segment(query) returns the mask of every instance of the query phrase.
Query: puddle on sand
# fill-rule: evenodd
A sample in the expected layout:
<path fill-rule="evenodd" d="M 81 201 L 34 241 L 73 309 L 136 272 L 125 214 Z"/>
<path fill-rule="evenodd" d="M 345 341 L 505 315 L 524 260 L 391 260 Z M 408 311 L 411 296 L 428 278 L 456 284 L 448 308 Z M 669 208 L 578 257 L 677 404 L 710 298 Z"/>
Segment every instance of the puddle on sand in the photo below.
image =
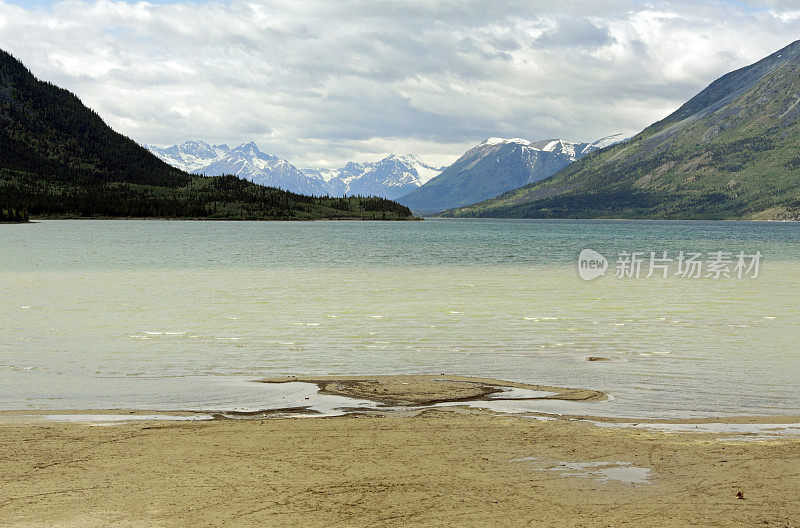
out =
<path fill-rule="evenodd" d="M 525 457 L 518 459 L 513 459 L 512 462 L 528 462 L 534 464 L 533 471 L 552 471 L 557 472 L 564 476 L 591 478 L 606 483 L 614 481 L 629 484 L 650 484 L 652 469 L 635 466 L 628 462 L 608 462 L 604 461 L 594 462 L 577 462 L 551 461 L 538 457 Z"/>
<path fill-rule="evenodd" d="M 613 480 L 623 482 L 628 484 L 645 483 L 649 483 L 651 471 L 649 468 L 644 468 L 631 465 L 618 465 L 598 469 L 601 475 L 601 479 L 606 481 Z"/>

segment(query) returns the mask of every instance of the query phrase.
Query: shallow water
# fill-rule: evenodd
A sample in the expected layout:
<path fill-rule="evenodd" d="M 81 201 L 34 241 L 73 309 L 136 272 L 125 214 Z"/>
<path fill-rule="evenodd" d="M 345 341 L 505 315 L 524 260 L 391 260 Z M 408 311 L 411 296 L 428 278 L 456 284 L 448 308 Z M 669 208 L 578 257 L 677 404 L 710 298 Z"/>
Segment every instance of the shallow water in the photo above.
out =
<path fill-rule="evenodd" d="M 515 459 L 510 462 L 530 463 L 533 471 L 550 471 L 557 472 L 563 476 L 595 479 L 602 483 L 617 482 L 628 484 L 650 484 L 652 469 L 635 466 L 628 462 L 611 461 L 591 462 L 548 461 L 539 457 L 525 457 L 519 459 Z"/>
<path fill-rule="evenodd" d="M 800 313 L 800 225 L 793 223 L 432 220 L 396 223 L 310 222 L 47 221 L 31 225 L 0 225 L 0 409 L 132 408 L 137 409 L 255 409 L 281 406 L 281 398 L 264 386 L 246 380 L 288 374 L 448 373 L 489 377 L 539 384 L 593 388 L 610 392 L 610 401 L 585 404 L 537 401 L 535 410 L 618 416 L 680 417 L 737 414 L 800 414 Z M 691 251 L 762 252 L 763 260 L 757 279 L 615 278 L 613 261 L 605 277 L 589 282 L 578 277 L 577 256 L 586 247 L 612 258 L 620 251 Z M 587 362 L 589 356 L 609 357 L 611 361 Z M 529 402 L 497 402 L 507 406 L 529 406 Z"/>

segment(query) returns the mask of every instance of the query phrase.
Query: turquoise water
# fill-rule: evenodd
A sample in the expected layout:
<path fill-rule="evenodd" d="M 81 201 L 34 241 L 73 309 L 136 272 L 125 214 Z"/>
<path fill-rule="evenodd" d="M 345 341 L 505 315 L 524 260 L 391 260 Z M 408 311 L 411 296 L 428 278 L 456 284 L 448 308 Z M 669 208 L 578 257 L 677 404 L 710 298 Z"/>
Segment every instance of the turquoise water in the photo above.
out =
<path fill-rule="evenodd" d="M 800 224 L 788 223 L 459 220 L 429 220 L 421 222 L 310 222 L 48 221 L 30 225 L 0 225 L 0 409 L 86 409 L 99 408 L 186 409 L 261 408 L 275 404 L 275 393 L 247 380 L 284 374 L 447 373 L 483 376 L 545 384 L 594 388 L 610 392 L 611 401 L 547 410 L 627 416 L 708 416 L 726 414 L 800 414 L 800 314 Z M 624 279 L 614 277 L 615 260 L 622 250 L 677 256 L 678 252 L 762 253 L 758 277 L 706 279 L 655 276 Z M 587 247 L 604 254 L 610 262 L 606 277 L 582 281 L 577 272 L 577 255 Z M 609 357 L 611 362 L 587 362 L 589 356 Z"/>

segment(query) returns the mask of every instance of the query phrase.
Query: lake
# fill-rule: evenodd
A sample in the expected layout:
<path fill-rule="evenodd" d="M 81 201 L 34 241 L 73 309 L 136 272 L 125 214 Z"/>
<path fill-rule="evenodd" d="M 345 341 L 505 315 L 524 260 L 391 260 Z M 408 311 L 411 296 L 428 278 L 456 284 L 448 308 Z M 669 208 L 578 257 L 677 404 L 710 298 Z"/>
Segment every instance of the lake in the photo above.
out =
<path fill-rule="evenodd" d="M 800 223 L 498 220 L 463 219 L 414 222 L 302 222 L 44 221 L 28 225 L 0 225 L 0 409 L 257 409 L 283 404 L 286 397 L 248 380 L 290 374 L 448 373 L 607 391 L 610 401 L 587 404 L 536 404 L 534 410 L 649 417 L 800 414 Z M 593 249 L 609 261 L 604 277 L 582 280 L 577 258 L 584 249 Z M 688 256 L 698 252 L 699 278 L 686 273 Z"/>

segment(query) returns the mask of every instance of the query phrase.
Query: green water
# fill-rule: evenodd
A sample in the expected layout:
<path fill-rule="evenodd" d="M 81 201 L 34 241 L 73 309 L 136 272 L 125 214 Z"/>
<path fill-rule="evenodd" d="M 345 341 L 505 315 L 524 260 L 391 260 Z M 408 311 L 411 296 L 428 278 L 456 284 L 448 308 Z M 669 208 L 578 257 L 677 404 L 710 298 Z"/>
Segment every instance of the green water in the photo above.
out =
<path fill-rule="evenodd" d="M 418 222 L 312 222 L 48 221 L 30 225 L 0 225 L 0 409 L 140 408 L 151 409 L 261 408 L 275 403 L 273 394 L 245 380 L 285 374 L 330 373 L 449 373 L 606 390 L 613 400 L 555 411 L 633 416 L 705 416 L 725 414 L 800 414 L 800 224 L 789 223 L 446 220 Z M 620 279 L 613 276 L 616 255 L 624 250 L 662 253 L 726 251 L 763 254 L 758 278 L 689 279 L 676 276 Z M 577 275 L 577 256 L 585 248 L 595 249 L 611 260 L 606 276 L 588 283 Z M 613 361 L 587 362 L 588 356 L 605 356 Z"/>

